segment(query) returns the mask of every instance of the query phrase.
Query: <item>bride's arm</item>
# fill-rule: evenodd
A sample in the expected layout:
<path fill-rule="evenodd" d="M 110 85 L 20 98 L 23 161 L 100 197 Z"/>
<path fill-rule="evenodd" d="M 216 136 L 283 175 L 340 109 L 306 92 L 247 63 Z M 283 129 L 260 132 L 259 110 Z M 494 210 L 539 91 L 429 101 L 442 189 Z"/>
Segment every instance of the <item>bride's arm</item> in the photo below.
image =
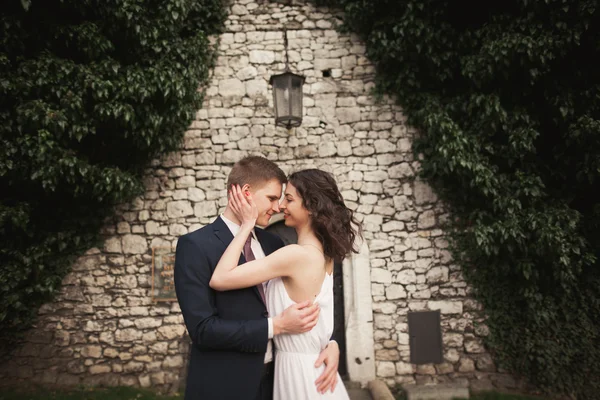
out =
<path fill-rule="evenodd" d="M 237 186 L 233 186 L 229 198 L 229 204 L 232 210 L 242 222 L 241 228 L 222 256 L 211 278 L 210 287 L 222 291 L 250 287 L 276 277 L 289 276 L 292 268 L 303 255 L 303 249 L 297 245 L 287 246 L 262 259 L 248 262 L 238 267 L 239 258 L 246 240 L 254 228 L 258 212 L 250 194 L 244 196 L 241 189 Z"/>
<path fill-rule="evenodd" d="M 304 250 L 301 246 L 295 245 L 290 245 L 280 249 L 266 257 L 259 260 L 255 260 L 238 266 L 237 263 L 240 251 L 234 251 L 234 242 L 242 235 L 243 228 L 228 248 L 218 264 L 212 276 L 210 283 L 210 287 L 216 290 L 223 291 L 236 289 L 250 287 L 277 277 L 289 276 L 298 260 L 302 258 Z"/>

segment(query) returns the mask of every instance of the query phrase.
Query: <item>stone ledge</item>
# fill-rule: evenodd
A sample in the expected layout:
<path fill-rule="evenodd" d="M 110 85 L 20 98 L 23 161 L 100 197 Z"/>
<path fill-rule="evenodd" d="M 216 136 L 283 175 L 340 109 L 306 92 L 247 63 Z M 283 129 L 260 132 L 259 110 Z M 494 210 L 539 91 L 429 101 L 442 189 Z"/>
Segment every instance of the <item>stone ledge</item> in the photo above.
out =
<path fill-rule="evenodd" d="M 374 400 L 396 400 L 387 385 L 381 380 L 376 379 L 371 381 L 367 385 L 373 399 Z"/>
<path fill-rule="evenodd" d="M 469 388 L 458 386 L 454 384 L 439 384 L 437 385 L 404 385 L 403 387 L 407 395 L 407 400 L 441 400 L 464 399 L 469 399 Z"/>

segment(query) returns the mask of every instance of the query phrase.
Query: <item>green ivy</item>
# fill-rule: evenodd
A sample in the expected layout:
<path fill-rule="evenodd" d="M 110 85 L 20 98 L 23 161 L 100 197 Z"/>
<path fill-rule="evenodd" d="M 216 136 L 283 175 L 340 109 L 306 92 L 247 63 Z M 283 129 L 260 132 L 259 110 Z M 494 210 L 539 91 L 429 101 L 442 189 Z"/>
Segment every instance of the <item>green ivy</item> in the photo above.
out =
<path fill-rule="evenodd" d="M 422 173 L 452 211 L 451 232 L 454 256 L 485 309 L 491 333 L 486 342 L 498 363 L 546 390 L 583 399 L 597 398 L 600 389 L 600 270 L 597 259 L 600 248 L 600 69 L 594 61 L 600 54 L 600 4 L 595 0 L 495 1 L 478 2 L 417 0 L 327 0 L 319 2 L 341 8 L 345 14 L 344 29 L 359 33 L 366 42 L 368 57 L 376 64 L 378 92 L 395 95 L 411 123 L 423 133 L 415 142 L 415 151 L 422 156 Z"/>
<path fill-rule="evenodd" d="M 220 0 L 9 0 L 0 11 L 0 203 L 0 343 L 9 344 L 31 325 L 39 307 L 57 292 L 75 257 L 98 243 L 100 227 L 117 205 L 128 202 L 143 192 L 142 173 L 153 158 L 177 148 L 187 127 L 201 104 L 202 94 L 198 89 L 207 83 L 215 52 L 207 36 L 219 33 L 224 23 L 226 9 Z"/>

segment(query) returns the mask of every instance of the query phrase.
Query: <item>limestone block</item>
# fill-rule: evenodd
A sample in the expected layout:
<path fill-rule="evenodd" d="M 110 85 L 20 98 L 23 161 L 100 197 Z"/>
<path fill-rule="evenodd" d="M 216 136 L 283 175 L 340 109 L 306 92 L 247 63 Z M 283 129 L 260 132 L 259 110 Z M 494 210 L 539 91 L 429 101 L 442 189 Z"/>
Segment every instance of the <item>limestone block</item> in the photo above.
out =
<path fill-rule="evenodd" d="M 406 375 L 413 374 L 414 372 L 413 364 L 400 361 L 401 362 L 396 362 L 395 367 L 396 365 L 396 371 L 398 375 Z"/>
<path fill-rule="evenodd" d="M 138 372 L 142 372 L 144 368 L 144 364 L 140 362 L 134 361 L 130 361 L 130 362 L 124 365 L 123 368 L 123 372 L 127 373 Z"/>
<path fill-rule="evenodd" d="M 249 59 L 250 63 L 255 64 L 272 64 L 275 60 L 275 54 L 273 51 L 259 50 L 251 50 L 249 54 Z"/>
<path fill-rule="evenodd" d="M 376 171 L 369 171 L 364 173 L 364 179 L 365 181 L 374 182 L 381 182 L 387 179 L 388 175 L 386 171 L 382 170 L 378 170 Z"/>
<path fill-rule="evenodd" d="M 337 150 L 334 142 L 327 141 L 325 142 L 320 143 L 318 149 L 319 157 L 329 157 L 335 155 Z"/>
<path fill-rule="evenodd" d="M 176 187 L 179 189 L 185 188 L 194 187 L 196 183 L 195 178 L 194 176 L 186 175 L 176 180 Z"/>
<path fill-rule="evenodd" d="M 376 360 L 389 361 L 398 361 L 400 358 L 398 351 L 394 349 L 384 349 L 380 350 L 376 350 L 375 356 Z"/>
<path fill-rule="evenodd" d="M 240 160 L 244 156 L 244 152 L 237 150 L 228 150 L 223 152 L 221 161 L 224 163 L 228 163 L 232 164 Z"/>
<path fill-rule="evenodd" d="M 169 356 L 165 357 L 165 358 L 162 365 L 163 368 L 179 368 L 183 366 L 183 360 L 182 356 L 178 355 L 174 356 Z"/>
<path fill-rule="evenodd" d="M 148 250 L 148 244 L 146 239 L 142 236 L 129 234 L 130 235 L 124 235 L 122 240 L 123 248 L 123 252 L 126 254 L 145 254 Z"/>
<path fill-rule="evenodd" d="M 440 301 L 429 301 L 428 306 L 430 310 L 440 310 L 441 314 L 462 314 L 463 310 L 463 305 L 461 301 L 448 301 L 442 300 Z"/>
<path fill-rule="evenodd" d="M 153 318 L 141 318 L 135 320 L 134 323 L 137 329 L 142 329 L 155 328 L 161 326 L 163 322 L 159 319 Z"/>
<path fill-rule="evenodd" d="M 335 115 L 339 121 L 340 124 L 344 124 L 356 122 L 360 121 L 360 107 L 338 107 L 335 111 Z M 372 154 L 374 153 L 374 148 Z"/>
<path fill-rule="evenodd" d="M 483 354 L 479 357 L 478 358 L 476 362 L 476 366 L 477 370 L 487 372 L 495 372 L 496 368 L 494 363 L 490 355 L 486 353 L 487 354 Z"/>
<path fill-rule="evenodd" d="M 445 352 L 444 359 L 449 362 L 454 364 L 454 363 L 458 362 L 460 358 L 460 354 L 458 352 L 455 348 L 450 348 Z"/>
<path fill-rule="evenodd" d="M 392 279 L 391 272 L 387 270 L 379 268 L 373 268 L 371 271 L 371 281 L 374 282 L 388 284 L 392 283 Z"/>
<path fill-rule="evenodd" d="M 393 281 L 396 283 L 401 283 L 399 284 L 405 285 L 409 284 L 416 283 L 417 279 L 417 277 L 415 271 L 411 269 L 407 269 L 401 271 L 395 276 Z"/>
<path fill-rule="evenodd" d="M 268 92 L 268 86 L 267 81 L 263 79 L 257 78 L 258 79 L 247 80 L 245 83 L 245 88 L 247 95 L 251 97 L 260 96 L 266 96 Z"/>
<path fill-rule="evenodd" d="M 396 179 L 400 179 L 413 176 L 414 172 L 408 163 L 404 162 L 406 163 L 401 163 L 393 166 L 389 168 L 389 177 L 392 178 Z"/>
<path fill-rule="evenodd" d="M 353 155 L 358 156 L 364 157 L 365 156 L 369 156 L 375 153 L 375 149 L 372 146 L 368 145 L 361 145 L 354 148 L 353 149 Z"/>
<path fill-rule="evenodd" d="M 185 326 L 181 325 L 166 325 L 157 329 L 158 337 L 162 340 L 169 340 L 177 338 L 181 338 L 185 332 Z"/>
<path fill-rule="evenodd" d="M 99 364 L 101 365 L 92 365 L 89 369 L 89 373 L 93 375 L 102 374 L 107 373 L 111 371 L 111 367 L 109 365 L 103 364 Z"/>
<path fill-rule="evenodd" d="M 472 359 L 468 358 L 461 358 L 459 363 L 458 370 L 460 372 L 473 372 L 475 369 L 474 363 Z"/>
<path fill-rule="evenodd" d="M 396 375 L 396 369 L 394 363 L 389 361 L 379 361 L 381 362 L 377 362 L 376 371 L 376 375 L 379 377 L 392 377 Z"/>
<path fill-rule="evenodd" d="M 426 278 L 428 283 L 443 283 L 448 281 L 449 271 L 448 267 L 443 266 L 441 267 L 434 267 L 429 270 L 426 274 Z"/>
<path fill-rule="evenodd" d="M 433 210 L 427 210 L 420 214 L 418 218 L 418 225 L 419 229 L 426 229 L 435 226 L 435 214 Z"/>
<path fill-rule="evenodd" d="M 167 203 L 167 216 L 172 219 L 175 219 L 193 215 L 193 210 L 190 202 L 185 200 L 181 200 L 177 201 L 174 201 Z M 125 243 L 125 237 L 124 240 Z"/>
<path fill-rule="evenodd" d="M 194 209 L 194 215 L 198 217 L 208 217 L 213 216 L 217 214 L 217 210 L 216 205 L 214 201 L 203 201 L 195 204 Z"/>
<path fill-rule="evenodd" d="M 456 333 L 447 332 L 443 334 L 443 342 L 446 347 L 452 347 L 461 348 L 463 345 L 464 338 L 462 334 Z"/>
<path fill-rule="evenodd" d="M 407 297 L 407 293 L 402 285 L 395 284 L 391 284 L 385 291 L 385 295 L 388 300 L 393 300 Z"/>
<path fill-rule="evenodd" d="M 377 153 L 390 153 L 395 151 L 396 149 L 396 145 L 387 140 L 383 139 L 377 139 L 379 140 L 375 140 L 374 145 L 376 154 Z"/>
<path fill-rule="evenodd" d="M 425 204 L 433 203 L 437 201 L 437 197 L 430 186 L 424 182 L 418 179 L 414 182 L 413 191 L 414 189 L 415 202 L 420 205 Z"/>
<path fill-rule="evenodd" d="M 140 339 L 142 335 L 142 332 L 137 330 L 137 329 L 132 328 L 129 328 L 125 329 L 118 329 L 115 333 L 115 340 L 118 342 L 131 342 Z"/>
<path fill-rule="evenodd" d="M 246 93 L 246 88 L 243 82 L 236 78 L 232 78 L 228 79 L 224 79 L 219 82 L 219 94 L 224 97 L 232 96 L 236 96 L 243 97 Z"/>
<path fill-rule="evenodd" d="M 379 329 L 392 329 L 393 325 L 392 320 L 392 316 L 383 314 L 376 313 L 375 315 L 374 313 L 374 326 Z"/>
<path fill-rule="evenodd" d="M 102 354 L 102 346 L 93 345 L 91 346 L 86 346 L 81 349 L 81 356 L 87 358 L 100 358 Z"/>
<path fill-rule="evenodd" d="M 244 5 L 238 4 L 233 4 L 231 8 L 231 14 L 234 15 L 246 15 L 248 14 L 248 10 L 247 9 Z"/>
<path fill-rule="evenodd" d="M 382 231 L 385 232 L 403 231 L 405 229 L 405 225 L 403 222 L 399 221 L 392 220 L 382 225 Z"/>
<path fill-rule="evenodd" d="M 480 341 L 478 340 L 466 340 L 464 344 L 465 346 L 465 351 L 468 353 L 480 353 L 484 352 L 484 348 Z"/>

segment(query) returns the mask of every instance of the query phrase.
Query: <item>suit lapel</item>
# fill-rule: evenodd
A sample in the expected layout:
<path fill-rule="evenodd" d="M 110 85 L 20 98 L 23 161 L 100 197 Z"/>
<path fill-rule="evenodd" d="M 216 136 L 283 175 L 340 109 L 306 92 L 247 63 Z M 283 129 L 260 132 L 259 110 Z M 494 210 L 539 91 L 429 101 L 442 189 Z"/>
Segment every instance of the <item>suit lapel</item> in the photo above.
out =
<path fill-rule="evenodd" d="M 259 242 L 266 256 L 270 255 L 274 250 L 274 249 L 270 240 L 268 240 L 268 237 L 263 230 L 259 228 L 255 228 L 255 232 L 257 239 Z"/>
<path fill-rule="evenodd" d="M 233 240 L 235 238 L 221 217 L 218 217 L 212 224 L 214 234 L 224 245 L 225 247 L 221 255 Z M 242 253 L 238 262 L 238 265 L 242 264 L 247 261 Z"/>
<path fill-rule="evenodd" d="M 214 235 L 224 244 L 225 248 L 223 251 L 229 246 L 229 244 L 233 241 L 234 237 L 230 230 L 220 216 L 212 223 Z M 257 287 L 253 285 L 252 289 L 263 305 L 264 303 Z M 238 262 L 238 266 L 247 262 L 243 254 L 242 253 Z M 262 242 L 258 240 L 262 247 Z M 263 246 L 263 250 L 267 254 L 265 249 Z M 257 229 L 255 232 L 259 231 Z M 258 239 L 258 232 L 257 237 Z"/>

